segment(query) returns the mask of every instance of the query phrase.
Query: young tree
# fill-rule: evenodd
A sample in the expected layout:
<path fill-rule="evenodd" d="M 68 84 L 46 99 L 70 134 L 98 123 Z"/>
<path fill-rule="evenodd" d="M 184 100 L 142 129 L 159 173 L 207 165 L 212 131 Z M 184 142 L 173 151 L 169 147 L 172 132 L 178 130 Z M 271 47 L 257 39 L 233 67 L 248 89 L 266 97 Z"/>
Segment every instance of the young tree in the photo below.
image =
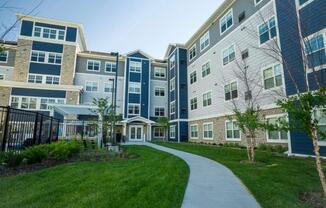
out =
<path fill-rule="evenodd" d="M 168 129 L 170 125 L 169 120 L 167 117 L 160 117 L 157 122 L 158 124 L 164 128 L 165 134 L 165 141 L 168 141 Z"/>

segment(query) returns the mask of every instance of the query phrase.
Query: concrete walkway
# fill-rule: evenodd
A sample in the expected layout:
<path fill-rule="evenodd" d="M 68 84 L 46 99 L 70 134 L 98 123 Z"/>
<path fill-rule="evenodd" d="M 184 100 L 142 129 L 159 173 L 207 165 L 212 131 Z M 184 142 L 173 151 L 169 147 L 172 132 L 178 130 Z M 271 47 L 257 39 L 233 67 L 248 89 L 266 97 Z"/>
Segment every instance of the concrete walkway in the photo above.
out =
<path fill-rule="evenodd" d="M 253 208 L 260 207 L 256 200 L 249 192 L 239 179 L 228 169 L 222 165 L 212 160 L 199 156 L 150 143 L 128 143 L 128 145 L 145 145 L 174 155 L 184 160 L 188 165 L 190 169 L 190 175 L 184 198 L 182 206 L 184 208 Z"/>

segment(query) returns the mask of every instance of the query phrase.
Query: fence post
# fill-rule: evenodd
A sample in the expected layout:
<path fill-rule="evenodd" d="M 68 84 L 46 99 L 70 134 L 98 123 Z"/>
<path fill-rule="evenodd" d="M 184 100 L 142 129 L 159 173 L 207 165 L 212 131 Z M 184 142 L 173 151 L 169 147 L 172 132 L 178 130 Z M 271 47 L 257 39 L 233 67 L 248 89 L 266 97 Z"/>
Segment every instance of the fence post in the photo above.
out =
<path fill-rule="evenodd" d="M 56 141 L 58 141 L 60 128 L 60 122 L 61 121 L 57 120 L 57 124 L 56 137 Z"/>
<path fill-rule="evenodd" d="M 50 123 L 50 129 L 49 127 L 50 130 L 48 139 L 48 143 L 51 143 L 52 133 L 53 128 L 52 130 L 53 125 L 52 127 L 53 123 L 53 119 L 51 116 Z"/>
<path fill-rule="evenodd" d="M 35 145 L 36 141 L 37 134 L 38 118 L 39 114 L 37 111 L 36 114 L 34 126 L 33 141 L 33 145 Z"/>
<path fill-rule="evenodd" d="M 38 144 L 41 144 L 42 133 L 43 127 L 43 115 L 41 115 L 41 119 L 40 124 L 39 133 Z"/>
<path fill-rule="evenodd" d="M 6 150 L 7 136 L 7 132 L 9 127 L 8 124 L 9 126 L 10 114 L 10 106 L 7 106 L 6 108 L 7 110 L 5 122 L 4 129 L 2 144 L 2 151 L 5 151 Z"/>
<path fill-rule="evenodd" d="M 82 125 L 82 129 L 81 140 L 83 140 L 85 128 L 85 122 L 83 120 Z"/>

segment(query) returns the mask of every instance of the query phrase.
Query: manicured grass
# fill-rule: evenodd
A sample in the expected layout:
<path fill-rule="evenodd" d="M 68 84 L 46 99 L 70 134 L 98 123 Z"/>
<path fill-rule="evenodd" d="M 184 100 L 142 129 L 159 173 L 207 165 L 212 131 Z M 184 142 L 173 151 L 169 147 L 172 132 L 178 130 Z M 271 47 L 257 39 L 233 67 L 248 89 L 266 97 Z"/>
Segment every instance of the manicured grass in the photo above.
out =
<path fill-rule="evenodd" d="M 13 207 L 59 207 L 74 207 L 78 208 L 83 207 L 108 207 L 112 208 L 117 207 L 130 207 L 134 208 L 139 207 L 179 207 L 181 206 L 189 174 L 189 169 L 185 162 L 174 156 L 146 147 L 139 146 L 135 147 L 127 147 L 127 151 L 131 154 L 136 154 L 141 157 L 130 160 L 120 160 L 109 162 L 82 162 L 71 164 L 67 164 L 36 172 L 10 177 L 0 177 L 0 208 Z"/>
<path fill-rule="evenodd" d="M 186 143 L 185 144 L 169 143 L 158 143 L 158 144 L 172 148 L 192 153 L 206 157 L 219 162 L 231 169 L 243 182 L 263 207 L 269 207 L 273 208 L 278 207 L 309 207 L 308 205 L 301 202 L 298 197 L 300 192 L 322 192 L 322 190 L 318 176 L 315 167 L 314 160 L 310 159 L 291 158 L 280 156 L 275 156 L 271 153 L 265 152 L 257 152 L 257 157 L 258 163 L 254 165 L 242 162 L 247 159 L 246 154 L 246 150 L 234 149 L 230 148 Z M 324 169 L 326 166 L 324 162 Z"/>

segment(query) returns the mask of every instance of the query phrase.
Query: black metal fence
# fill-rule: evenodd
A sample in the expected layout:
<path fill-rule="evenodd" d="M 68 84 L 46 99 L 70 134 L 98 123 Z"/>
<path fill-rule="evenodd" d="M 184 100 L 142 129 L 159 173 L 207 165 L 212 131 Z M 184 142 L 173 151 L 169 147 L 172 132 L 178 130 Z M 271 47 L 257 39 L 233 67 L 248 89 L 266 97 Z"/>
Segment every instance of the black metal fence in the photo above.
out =
<path fill-rule="evenodd" d="M 15 109 L 10 107 L 6 107 L 0 106 L 0 151 L 19 151 L 27 147 L 40 144 L 50 143 L 54 141 L 58 140 L 59 128 L 59 120 L 42 114 L 38 112 Z"/>

